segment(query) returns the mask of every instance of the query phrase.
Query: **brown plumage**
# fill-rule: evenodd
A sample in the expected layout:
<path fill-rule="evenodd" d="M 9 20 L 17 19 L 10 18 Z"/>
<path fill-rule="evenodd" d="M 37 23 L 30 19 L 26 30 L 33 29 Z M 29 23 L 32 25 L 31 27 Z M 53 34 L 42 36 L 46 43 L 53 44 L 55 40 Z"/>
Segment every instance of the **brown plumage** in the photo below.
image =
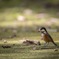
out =
<path fill-rule="evenodd" d="M 53 40 L 52 38 L 47 31 L 45 27 L 42 27 L 40 30 L 40 31 L 42 35 L 42 39 L 47 43 L 52 42 L 56 47 L 57 45 Z"/>

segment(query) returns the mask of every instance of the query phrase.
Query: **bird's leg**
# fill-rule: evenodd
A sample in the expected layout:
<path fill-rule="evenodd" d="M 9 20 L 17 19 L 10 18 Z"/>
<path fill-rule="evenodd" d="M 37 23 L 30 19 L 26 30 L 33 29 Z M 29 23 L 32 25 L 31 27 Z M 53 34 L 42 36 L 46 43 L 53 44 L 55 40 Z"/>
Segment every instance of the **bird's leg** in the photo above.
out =
<path fill-rule="evenodd" d="M 47 43 L 44 43 L 43 48 L 44 46 L 44 48 L 48 46 L 49 42 L 45 42 Z"/>
<path fill-rule="evenodd" d="M 47 45 L 47 41 L 46 44 L 45 42 L 43 46 L 45 47 Z"/>

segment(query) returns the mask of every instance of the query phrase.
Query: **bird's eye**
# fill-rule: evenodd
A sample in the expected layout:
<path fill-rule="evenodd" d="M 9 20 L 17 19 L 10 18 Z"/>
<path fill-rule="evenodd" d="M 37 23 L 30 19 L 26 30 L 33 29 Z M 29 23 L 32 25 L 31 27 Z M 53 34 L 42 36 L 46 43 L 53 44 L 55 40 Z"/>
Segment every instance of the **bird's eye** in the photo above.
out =
<path fill-rule="evenodd" d="M 44 33 L 44 31 L 41 31 L 41 33 Z"/>

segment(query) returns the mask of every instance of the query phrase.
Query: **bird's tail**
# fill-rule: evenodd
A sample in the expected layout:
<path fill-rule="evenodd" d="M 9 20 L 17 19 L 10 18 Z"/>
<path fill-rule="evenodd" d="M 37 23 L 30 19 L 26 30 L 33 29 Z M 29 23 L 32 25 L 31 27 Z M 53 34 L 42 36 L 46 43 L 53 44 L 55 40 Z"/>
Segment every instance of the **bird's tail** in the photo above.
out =
<path fill-rule="evenodd" d="M 53 43 L 56 47 L 58 45 L 53 41 Z"/>

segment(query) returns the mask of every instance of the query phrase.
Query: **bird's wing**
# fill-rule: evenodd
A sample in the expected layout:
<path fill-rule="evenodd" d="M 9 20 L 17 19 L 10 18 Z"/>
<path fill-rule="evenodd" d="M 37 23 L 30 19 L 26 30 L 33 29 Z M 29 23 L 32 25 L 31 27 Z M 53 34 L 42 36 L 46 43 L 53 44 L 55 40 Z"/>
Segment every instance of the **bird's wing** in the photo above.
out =
<path fill-rule="evenodd" d="M 49 33 L 48 35 L 49 37 L 52 42 L 54 42 L 51 36 L 50 35 Z"/>
<path fill-rule="evenodd" d="M 58 45 L 53 41 L 52 37 L 48 34 L 49 37 L 52 43 L 56 46 Z"/>

